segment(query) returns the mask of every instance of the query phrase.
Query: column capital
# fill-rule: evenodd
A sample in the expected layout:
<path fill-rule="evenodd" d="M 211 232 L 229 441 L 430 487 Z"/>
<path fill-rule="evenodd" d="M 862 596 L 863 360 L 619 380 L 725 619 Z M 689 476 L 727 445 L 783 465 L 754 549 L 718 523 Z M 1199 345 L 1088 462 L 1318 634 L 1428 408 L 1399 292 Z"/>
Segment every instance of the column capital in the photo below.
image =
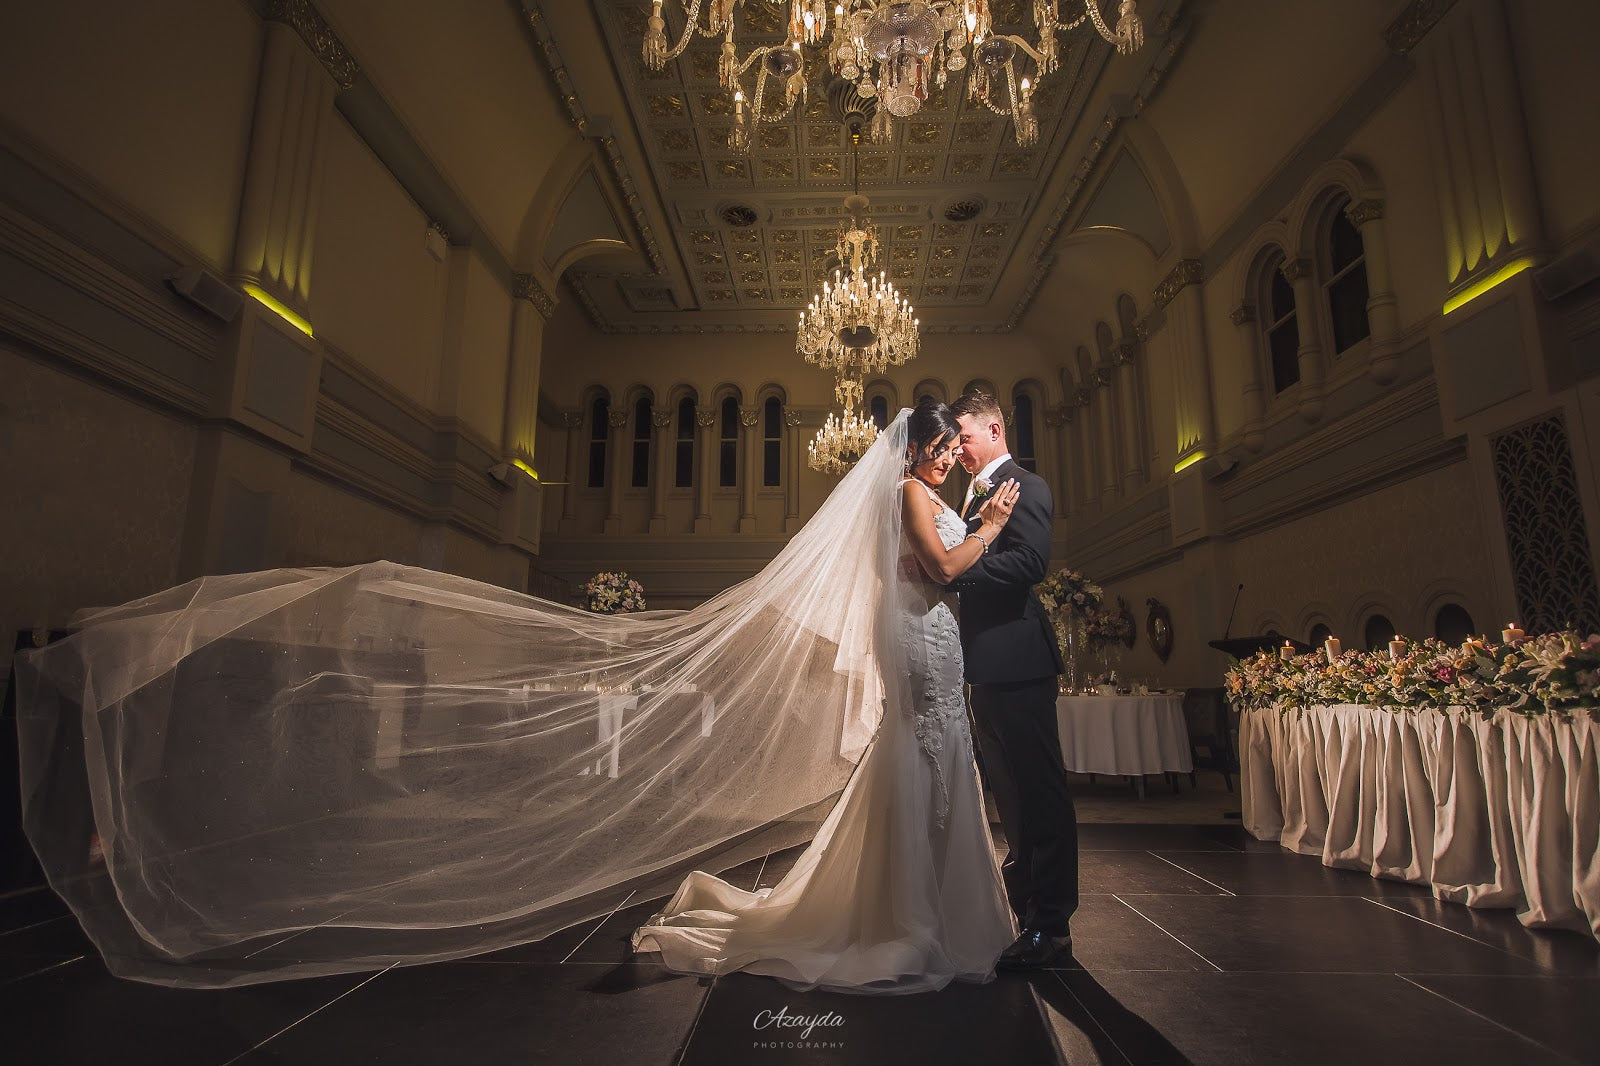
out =
<path fill-rule="evenodd" d="M 1285 259 L 1278 269 L 1291 284 L 1300 280 L 1311 276 L 1311 261 L 1306 258 Z"/>
<path fill-rule="evenodd" d="M 747 428 L 753 427 L 757 424 L 760 414 L 760 407 L 754 407 L 746 406 L 740 408 L 739 415 L 740 425 Z"/>
<path fill-rule="evenodd" d="M 1367 199 L 1351 204 L 1345 212 L 1351 223 L 1359 228 L 1371 221 L 1382 219 L 1385 215 L 1385 202 L 1380 199 Z"/>
<path fill-rule="evenodd" d="M 576 410 L 563 410 L 560 415 L 563 426 L 568 429 L 576 429 L 581 427 L 583 422 L 583 412 Z"/>
<path fill-rule="evenodd" d="M 1203 265 L 1201 260 L 1193 258 L 1180 260 L 1152 293 L 1152 302 L 1155 309 L 1163 308 L 1173 300 L 1183 288 L 1203 282 Z"/>
<path fill-rule="evenodd" d="M 716 423 L 716 414 L 713 410 L 697 407 L 695 415 L 695 425 L 701 428 L 710 428 Z"/>
<path fill-rule="evenodd" d="M 512 278 L 512 294 L 515 299 L 529 300 L 544 319 L 548 320 L 553 316 L 556 305 L 556 297 L 546 289 L 532 273 L 513 273 Z"/>
<path fill-rule="evenodd" d="M 652 426 L 658 429 L 664 429 L 669 427 L 673 422 L 672 413 L 668 410 L 652 408 L 651 421 Z"/>
<path fill-rule="evenodd" d="M 1256 321 L 1256 308 L 1252 303 L 1244 302 L 1233 310 L 1230 314 L 1231 321 L 1237 326 L 1243 326 Z"/>
<path fill-rule="evenodd" d="M 340 88 L 346 90 L 353 87 L 361 71 L 353 56 L 310 0 L 258 0 L 258 10 L 263 21 L 282 23 L 294 30 Z"/>
<path fill-rule="evenodd" d="M 610 427 L 620 429 L 626 425 L 628 418 L 628 412 L 619 410 L 613 410 L 608 413 L 607 423 Z"/>
<path fill-rule="evenodd" d="M 1111 351 L 1114 366 L 1119 367 L 1131 365 L 1135 362 L 1136 345 L 1130 342 L 1124 341 L 1114 346 Z"/>

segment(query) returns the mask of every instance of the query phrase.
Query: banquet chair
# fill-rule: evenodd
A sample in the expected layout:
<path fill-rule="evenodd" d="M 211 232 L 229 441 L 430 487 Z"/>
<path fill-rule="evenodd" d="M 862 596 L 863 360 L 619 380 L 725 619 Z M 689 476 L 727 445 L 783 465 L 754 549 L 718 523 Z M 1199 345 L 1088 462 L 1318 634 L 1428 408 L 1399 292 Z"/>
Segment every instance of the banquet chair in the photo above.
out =
<path fill-rule="evenodd" d="M 1233 791 L 1232 776 L 1239 769 L 1233 743 L 1231 716 L 1223 688 L 1186 688 L 1183 703 L 1183 714 L 1187 727 L 1194 766 L 1200 765 L 1199 748 L 1206 748 L 1209 767 L 1221 773 L 1229 793 Z M 1197 782 L 1195 772 L 1190 770 L 1191 786 Z"/>

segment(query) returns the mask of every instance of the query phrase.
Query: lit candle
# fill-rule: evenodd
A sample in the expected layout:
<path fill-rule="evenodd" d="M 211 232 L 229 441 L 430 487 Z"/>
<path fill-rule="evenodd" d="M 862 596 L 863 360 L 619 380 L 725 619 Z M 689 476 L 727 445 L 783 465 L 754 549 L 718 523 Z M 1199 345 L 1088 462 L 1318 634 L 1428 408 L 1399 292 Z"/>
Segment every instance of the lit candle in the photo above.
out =
<path fill-rule="evenodd" d="M 1294 648 L 1291 642 L 1286 641 L 1282 648 L 1279 649 L 1280 659 L 1286 662 L 1294 657 Z"/>
<path fill-rule="evenodd" d="M 1525 637 L 1524 631 L 1517 627 L 1516 622 L 1511 622 L 1506 629 L 1502 631 L 1502 637 L 1503 643 L 1511 644 L 1521 640 Z"/>
<path fill-rule="evenodd" d="M 1397 638 L 1390 641 L 1388 646 L 1391 660 L 1397 660 L 1405 653 L 1405 643 L 1401 639 Z"/>
<path fill-rule="evenodd" d="M 1338 638 L 1329 636 L 1325 644 L 1325 650 L 1328 660 L 1331 662 L 1335 660 L 1340 656 L 1342 649 L 1341 643 Z"/>

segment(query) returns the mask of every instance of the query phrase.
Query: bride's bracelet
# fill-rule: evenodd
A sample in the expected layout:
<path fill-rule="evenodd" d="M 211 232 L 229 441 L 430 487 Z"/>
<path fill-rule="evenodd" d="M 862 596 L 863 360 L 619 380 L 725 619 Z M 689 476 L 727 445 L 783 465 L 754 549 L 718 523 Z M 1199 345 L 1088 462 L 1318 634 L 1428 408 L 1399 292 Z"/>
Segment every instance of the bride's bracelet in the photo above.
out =
<path fill-rule="evenodd" d="M 986 554 L 989 546 L 989 542 L 976 532 L 967 534 L 967 539 L 977 539 L 982 547 L 982 554 Z"/>

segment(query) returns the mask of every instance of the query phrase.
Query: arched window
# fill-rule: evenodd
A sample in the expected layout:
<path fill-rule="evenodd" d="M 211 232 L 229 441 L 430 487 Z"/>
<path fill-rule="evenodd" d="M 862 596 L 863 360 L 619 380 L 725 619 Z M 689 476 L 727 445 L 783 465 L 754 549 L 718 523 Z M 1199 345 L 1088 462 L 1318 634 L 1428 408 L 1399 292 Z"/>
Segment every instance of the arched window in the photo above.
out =
<path fill-rule="evenodd" d="M 651 420 L 651 399 L 647 396 L 641 396 L 635 403 L 632 454 L 632 467 L 631 486 L 637 488 L 648 487 L 649 473 Z"/>
<path fill-rule="evenodd" d="M 1374 651 L 1380 649 L 1386 649 L 1389 642 L 1396 637 L 1396 629 L 1392 622 L 1385 616 L 1381 614 L 1375 614 L 1368 618 L 1364 628 L 1364 644 L 1367 651 Z"/>
<path fill-rule="evenodd" d="M 606 467 L 609 413 L 609 402 L 606 396 L 602 395 L 595 398 L 591 406 L 590 417 L 589 457 L 587 485 L 592 488 L 604 487 Z"/>
<path fill-rule="evenodd" d="M 726 488 L 736 487 L 738 482 L 738 448 L 739 414 L 737 401 L 732 396 L 722 399 L 720 415 L 719 461 L 719 486 Z"/>
<path fill-rule="evenodd" d="M 1366 310 L 1369 296 L 1363 241 L 1357 228 L 1348 217 L 1349 198 L 1345 197 L 1332 209 L 1328 226 L 1323 235 L 1321 264 L 1334 352 L 1341 353 L 1368 336 L 1371 331 Z"/>
<path fill-rule="evenodd" d="M 1461 605 L 1448 603 L 1441 607 L 1436 614 L 1434 624 L 1434 636 L 1447 644 L 1456 645 L 1463 643 L 1476 632 L 1472 617 Z"/>
<path fill-rule="evenodd" d="M 1298 353 L 1300 344 L 1299 331 L 1293 287 L 1282 271 L 1283 258 L 1280 253 L 1271 262 L 1264 274 L 1261 304 L 1266 310 L 1262 323 L 1270 359 L 1274 392 L 1280 393 L 1300 380 Z"/>
<path fill-rule="evenodd" d="M 1314 649 L 1319 648 L 1333 635 L 1331 629 L 1327 624 L 1319 622 L 1313 625 L 1307 639 Z"/>
<path fill-rule="evenodd" d="M 686 396 L 679 400 L 676 417 L 675 440 L 675 467 L 674 486 L 678 488 L 692 488 L 694 473 L 695 430 L 696 403 L 694 397 Z"/>
<path fill-rule="evenodd" d="M 888 412 L 888 402 L 886 397 L 879 395 L 872 398 L 870 405 L 870 418 L 880 431 L 887 427 L 889 419 Z"/>
<path fill-rule="evenodd" d="M 768 397 L 763 406 L 763 487 L 778 487 L 781 482 L 782 432 L 782 402 L 776 397 Z"/>
<path fill-rule="evenodd" d="M 1014 438 L 1013 457 L 1018 464 L 1030 472 L 1037 472 L 1036 455 L 1034 437 L 1034 417 L 1032 399 L 1027 393 L 1019 391 L 1014 394 Z"/>

